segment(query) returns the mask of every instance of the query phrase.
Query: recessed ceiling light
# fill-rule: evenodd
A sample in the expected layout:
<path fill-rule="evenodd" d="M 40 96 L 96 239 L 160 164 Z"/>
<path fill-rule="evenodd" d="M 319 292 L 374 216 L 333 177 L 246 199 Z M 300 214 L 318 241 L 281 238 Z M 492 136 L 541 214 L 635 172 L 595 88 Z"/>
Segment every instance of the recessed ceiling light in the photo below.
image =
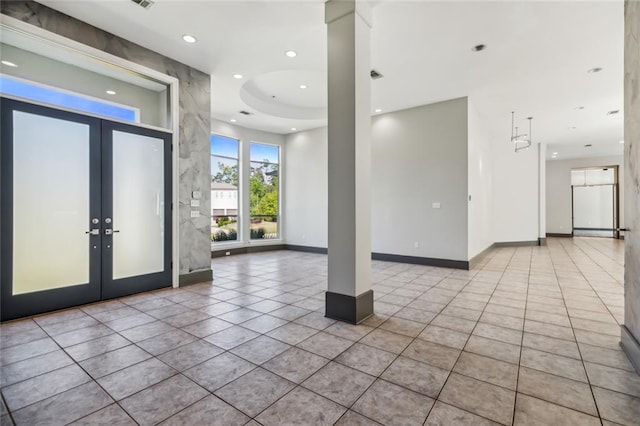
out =
<path fill-rule="evenodd" d="M 608 110 L 607 115 L 615 115 L 619 113 L 619 110 L 611 110 L 613 111 L 609 111 Z"/>
<path fill-rule="evenodd" d="M 603 69 L 600 67 L 595 67 L 590 69 L 586 72 L 591 73 L 597 73 L 602 71 Z"/>
<path fill-rule="evenodd" d="M 296 131 L 297 130 L 294 126 L 293 128 L 292 126 L 291 131 Z"/>
<path fill-rule="evenodd" d="M 480 44 L 475 46 L 470 49 L 474 52 L 478 52 L 484 50 L 486 47 L 486 45 L 482 44 Z"/>
<path fill-rule="evenodd" d="M 232 76 L 236 79 L 242 79 L 243 77 L 243 75 L 241 74 L 235 74 Z"/>
<path fill-rule="evenodd" d="M 592 147 L 592 144 L 586 144 L 585 147 L 590 148 L 588 147 Z"/>
<path fill-rule="evenodd" d="M 182 35 L 183 42 L 184 41 L 191 44 L 196 43 L 197 40 L 195 36 L 189 34 L 186 34 Z"/>
<path fill-rule="evenodd" d="M 558 155 L 558 152 L 553 152 L 552 155 L 554 156 Z"/>
<path fill-rule="evenodd" d="M 230 119 L 230 122 L 234 123 L 238 121 L 235 119 Z"/>
<path fill-rule="evenodd" d="M 558 157 L 554 155 L 553 157 L 552 155 L 552 159 L 554 159 Z"/>
<path fill-rule="evenodd" d="M 287 50 L 285 53 L 286 56 L 292 58 L 293 58 L 297 56 L 297 53 L 295 51 L 291 50 Z"/>
<path fill-rule="evenodd" d="M 309 87 L 307 86 L 308 85 L 303 84 L 299 85 L 299 88 L 302 89 L 306 89 Z"/>
<path fill-rule="evenodd" d="M 376 111 L 374 112 L 378 113 L 382 112 L 382 109 L 379 108 L 374 110 Z"/>
<path fill-rule="evenodd" d="M 622 140 L 618 142 L 621 144 L 624 144 L 624 140 Z"/>
<path fill-rule="evenodd" d="M 18 65 L 12 62 L 5 60 L 3 60 L 0 62 L 4 65 L 11 67 L 18 67 Z"/>
<path fill-rule="evenodd" d="M 573 110 L 582 110 L 586 107 L 582 106 L 578 106 L 573 108 L 575 109 Z"/>
<path fill-rule="evenodd" d="M 116 91 L 112 90 L 107 90 L 106 93 L 110 95 L 115 95 L 116 93 Z"/>

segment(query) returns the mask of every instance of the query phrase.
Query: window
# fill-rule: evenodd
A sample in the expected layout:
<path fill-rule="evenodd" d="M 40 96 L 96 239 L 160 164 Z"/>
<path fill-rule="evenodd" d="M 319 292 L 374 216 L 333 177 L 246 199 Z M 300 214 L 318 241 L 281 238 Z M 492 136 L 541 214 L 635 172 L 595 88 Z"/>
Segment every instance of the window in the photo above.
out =
<path fill-rule="evenodd" d="M 124 121 L 135 122 L 139 122 L 139 109 L 117 104 L 59 89 L 3 75 L 0 75 L 0 93 L 42 103 L 61 107 L 69 109 Z"/>
<path fill-rule="evenodd" d="M 211 238 L 214 243 L 238 240 L 238 224 L 239 220 L 238 213 L 239 209 L 237 193 L 239 189 L 239 141 L 234 139 L 212 134 L 211 139 L 211 201 L 212 205 Z"/>
<path fill-rule="evenodd" d="M 256 143 L 250 143 L 250 162 L 251 170 L 249 186 L 250 194 L 250 236 L 252 240 L 278 238 L 279 198 L 279 146 Z"/>

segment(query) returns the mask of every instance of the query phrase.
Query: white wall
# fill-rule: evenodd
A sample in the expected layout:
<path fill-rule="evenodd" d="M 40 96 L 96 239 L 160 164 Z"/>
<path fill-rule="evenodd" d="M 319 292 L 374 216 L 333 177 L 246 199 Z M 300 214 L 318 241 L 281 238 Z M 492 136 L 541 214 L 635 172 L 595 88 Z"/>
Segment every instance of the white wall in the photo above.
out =
<path fill-rule="evenodd" d="M 459 260 L 468 260 L 467 228 L 467 98 L 448 101 L 377 116 L 372 119 L 372 251 L 380 253 Z M 286 186 L 287 197 L 286 210 L 286 243 L 326 248 L 327 218 L 326 206 L 327 194 L 327 137 L 326 128 L 288 135 L 286 141 L 287 161 L 285 167 L 287 173 Z M 440 202 L 441 209 L 432 209 L 433 202 Z"/>
<path fill-rule="evenodd" d="M 327 248 L 327 218 L 328 186 L 327 127 L 287 135 L 286 142 L 287 161 L 284 166 L 288 177 L 284 183 L 287 195 L 285 231 L 287 244 Z"/>
<path fill-rule="evenodd" d="M 281 182 L 287 182 L 287 176 L 286 169 L 287 159 L 284 147 L 285 141 L 284 135 L 277 134 L 256 130 L 246 128 L 217 120 L 211 120 L 211 132 L 220 135 L 240 140 L 241 144 L 240 165 L 240 182 L 249 182 L 250 172 L 250 167 L 248 167 L 249 151 L 251 142 L 256 142 L 277 145 L 281 147 L 280 152 L 280 180 L 281 184 L 280 193 L 280 207 L 279 205 L 281 223 L 286 222 L 286 186 Z M 249 209 L 250 205 L 249 196 L 249 191 L 241 191 L 240 209 L 241 235 L 246 236 L 249 231 Z M 280 242 L 277 240 L 254 240 L 247 244 L 270 244 Z M 279 229 L 280 234 L 279 239 L 285 239 L 286 230 L 281 225 Z M 231 246 L 241 246 L 246 244 L 239 242 L 237 243 L 225 243 L 223 248 L 227 248 Z M 243 159 L 246 159 L 247 167 L 243 167 Z M 213 244 L 215 251 L 217 245 Z"/>
<path fill-rule="evenodd" d="M 491 138 L 486 126 L 486 120 L 470 98 L 468 104 L 468 192 L 470 198 L 468 204 L 468 257 L 471 259 L 493 244 L 493 219 L 492 215 L 493 197 L 493 180 L 492 175 L 493 164 Z"/>
<path fill-rule="evenodd" d="M 514 152 L 514 147 L 510 140 L 510 117 L 504 121 L 505 127 L 493 136 L 492 150 L 493 162 L 493 203 L 492 207 L 493 221 L 493 242 L 527 242 L 538 241 L 539 213 L 539 171 L 538 156 L 539 144 L 534 143 L 529 149 Z"/>
<path fill-rule="evenodd" d="M 546 233 L 572 234 L 571 175 L 571 169 L 602 166 L 612 166 L 617 165 L 619 168 L 619 182 L 624 182 L 624 173 L 623 156 L 612 156 L 610 157 L 602 157 L 586 158 L 563 160 L 550 160 L 546 162 Z M 624 186 L 620 184 L 620 225 L 624 228 Z"/>

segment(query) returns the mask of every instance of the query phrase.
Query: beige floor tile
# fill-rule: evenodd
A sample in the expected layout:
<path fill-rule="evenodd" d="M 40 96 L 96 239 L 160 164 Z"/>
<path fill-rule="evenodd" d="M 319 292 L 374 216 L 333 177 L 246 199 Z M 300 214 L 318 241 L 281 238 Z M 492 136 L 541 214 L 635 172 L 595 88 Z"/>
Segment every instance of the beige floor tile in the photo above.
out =
<path fill-rule="evenodd" d="M 385 425 L 401 425 L 422 424 L 425 420 L 434 402 L 432 399 L 417 393 L 382 380 L 377 380 L 352 407 L 353 410 Z"/>
<path fill-rule="evenodd" d="M 598 418 L 535 398 L 530 397 L 522 394 L 518 394 L 517 398 L 514 422 L 514 426 L 527 425 L 535 426 L 540 425 L 565 425 L 572 426 L 598 426 L 600 422 Z"/>
<path fill-rule="evenodd" d="M 519 345 L 515 345 L 474 335 L 471 335 L 464 349 L 465 351 L 470 352 L 515 364 L 519 363 L 521 348 Z"/>
<path fill-rule="evenodd" d="M 527 367 L 552 374 L 587 383 L 587 379 L 582 362 L 578 360 L 532 349 L 526 347 L 522 349 L 521 360 L 521 365 Z"/>
<path fill-rule="evenodd" d="M 492 421 L 473 414 L 437 400 L 427 419 L 425 426 L 450 426 L 454 425 L 459 426 L 493 426 L 499 424 Z"/>
<path fill-rule="evenodd" d="M 579 411 L 583 412 L 587 414 L 597 416 L 597 411 L 591 390 L 588 384 L 568 379 L 558 376 L 527 368 L 521 366 L 518 381 L 518 392 L 522 393 Z"/>
<path fill-rule="evenodd" d="M 513 414 L 515 399 L 515 392 L 504 388 L 457 374 L 452 372 L 438 400 L 449 404 L 505 425 L 510 425 Z"/>
<path fill-rule="evenodd" d="M 493 384 L 507 388 L 512 390 L 516 390 L 516 383 L 518 376 L 518 366 L 513 364 L 479 355 L 468 352 L 462 352 L 453 370 L 454 372 Z"/>
<path fill-rule="evenodd" d="M 302 386 L 344 406 L 351 406 L 366 390 L 374 381 L 375 377 L 369 375 L 335 362 L 330 362 L 302 383 Z"/>
<path fill-rule="evenodd" d="M 449 371 L 423 363 L 401 356 L 396 359 L 384 372 L 380 377 L 390 382 L 407 388 L 430 397 L 436 398 L 440 392 L 446 380 L 449 375 Z"/>
<path fill-rule="evenodd" d="M 453 367 L 461 351 L 456 349 L 425 341 L 416 338 L 402 353 L 403 356 L 447 370 L 451 370 Z"/>
<path fill-rule="evenodd" d="M 631 426 L 637 425 L 640 418 L 640 398 L 593 386 L 593 391 L 600 413 L 601 417 L 617 423 Z"/>

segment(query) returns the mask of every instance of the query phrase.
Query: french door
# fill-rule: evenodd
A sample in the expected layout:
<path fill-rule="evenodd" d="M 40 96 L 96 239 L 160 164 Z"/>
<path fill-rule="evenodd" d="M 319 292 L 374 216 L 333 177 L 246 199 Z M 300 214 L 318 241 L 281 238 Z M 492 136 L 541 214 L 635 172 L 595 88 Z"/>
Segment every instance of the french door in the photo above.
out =
<path fill-rule="evenodd" d="M 1 189 L 0 230 L 1 319 L 5 320 L 163 287 L 171 286 L 171 134 L 3 98 L 1 102 L 2 122 L 0 156 L 0 185 Z"/>

